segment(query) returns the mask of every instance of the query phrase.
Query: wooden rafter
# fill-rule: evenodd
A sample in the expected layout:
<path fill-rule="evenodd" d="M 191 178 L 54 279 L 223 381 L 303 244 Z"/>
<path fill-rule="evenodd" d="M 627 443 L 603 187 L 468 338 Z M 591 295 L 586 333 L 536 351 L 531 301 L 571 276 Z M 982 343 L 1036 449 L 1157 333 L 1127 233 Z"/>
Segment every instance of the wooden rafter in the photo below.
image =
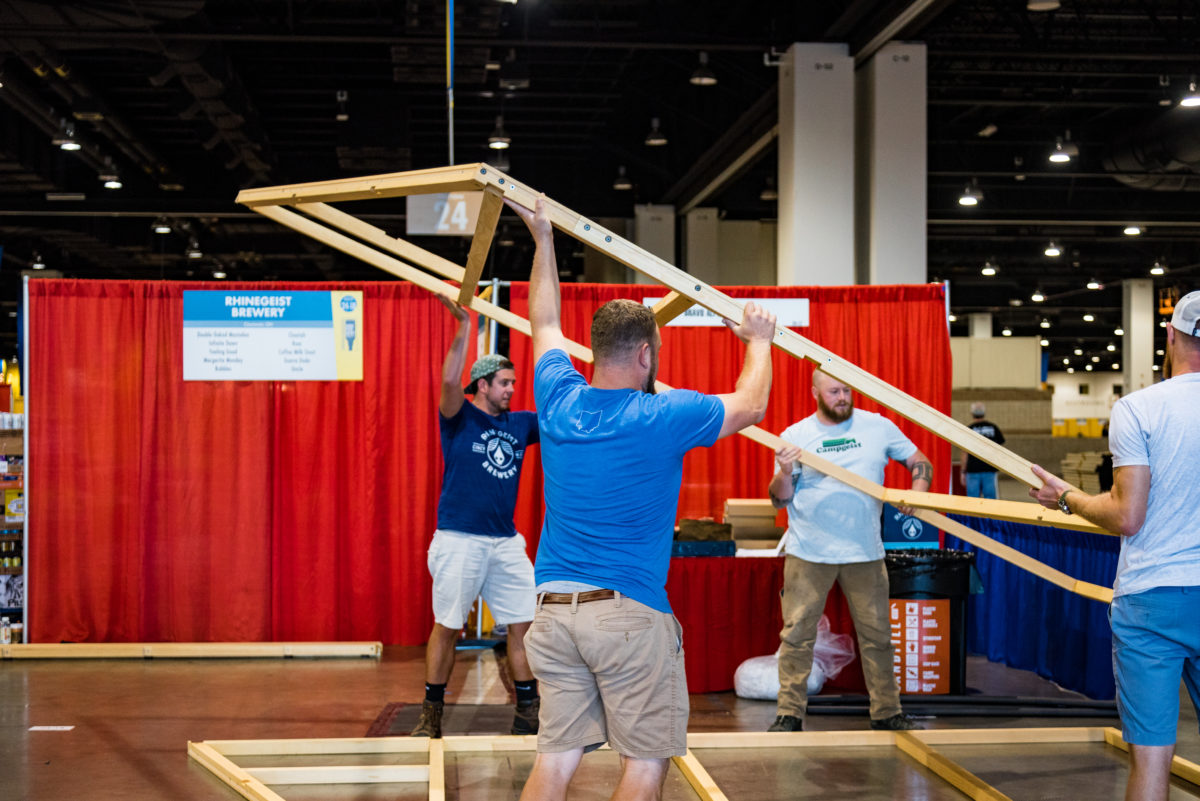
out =
<path fill-rule="evenodd" d="M 484 163 L 402 173 L 248 190 L 239 194 L 238 201 L 290 228 L 445 297 L 526 335 L 531 332 L 528 321 L 473 294 L 484 255 L 494 232 L 502 198 L 533 210 L 538 194 Z M 916 508 L 915 516 L 1071 591 L 1098 600 L 1111 600 L 1111 590 L 1074 579 L 940 514 L 950 512 L 1098 533 L 1109 533 L 1081 519 L 1029 503 L 977 499 L 883 488 L 807 451 L 800 461 L 880 500 Z M 466 269 L 361 222 L 327 203 L 467 189 L 484 191 L 482 224 L 475 233 Z M 1039 485 L 1029 462 L 788 328 L 777 328 L 774 344 L 788 353 L 807 360 L 881 404 L 1032 487 Z M 741 319 L 743 304 L 550 199 L 544 199 L 552 225 L 669 288 L 669 295 L 653 307 L 660 326 L 697 304 L 727 319 Z M 775 450 L 783 444 L 781 438 L 752 426 L 739 433 Z M 569 340 L 568 351 L 573 357 L 592 362 L 590 349 Z M 424 270 L 461 284 L 457 290 Z M 305 215 L 285 209 L 292 204 Z"/>

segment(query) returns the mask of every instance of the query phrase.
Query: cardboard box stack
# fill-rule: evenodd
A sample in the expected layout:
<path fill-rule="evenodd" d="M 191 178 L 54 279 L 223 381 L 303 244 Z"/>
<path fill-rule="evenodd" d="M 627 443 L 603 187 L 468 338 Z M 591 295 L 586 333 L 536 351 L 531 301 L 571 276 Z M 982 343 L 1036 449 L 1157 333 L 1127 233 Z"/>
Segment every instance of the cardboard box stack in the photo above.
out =
<path fill-rule="evenodd" d="M 1060 475 L 1066 481 L 1087 493 L 1095 494 L 1101 492 L 1099 476 L 1095 469 L 1103 462 L 1101 453 L 1093 451 L 1078 453 L 1068 453 L 1061 461 Z"/>
<path fill-rule="evenodd" d="M 724 508 L 724 522 L 731 525 L 733 537 L 738 543 L 739 547 L 753 547 L 774 548 L 785 530 L 775 525 L 777 511 L 768 499 L 730 499 L 726 500 Z"/>

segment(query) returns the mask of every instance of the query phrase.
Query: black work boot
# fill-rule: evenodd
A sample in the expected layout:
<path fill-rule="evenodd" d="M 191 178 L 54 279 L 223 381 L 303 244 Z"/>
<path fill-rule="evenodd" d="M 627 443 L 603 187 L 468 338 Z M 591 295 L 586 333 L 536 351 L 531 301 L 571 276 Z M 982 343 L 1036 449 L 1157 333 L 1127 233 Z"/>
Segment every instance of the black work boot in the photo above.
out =
<path fill-rule="evenodd" d="M 531 701 L 517 704 L 515 711 L 511 734 L 516 735 L 523 735 L 538 734 L 539 725 L 540 698 L 536 698 Z"/>
<path fill-rule="evenodd" d="M 771 726 L 766 730 L 769 732 L 790 732 L 803 730 L 803 719 L 792 715 L 778 715 Z"/>
<path fill-rule="evenodd" d="M 444 703 L 424 700 L 421 715 L 417 724 L 410 734 L 415 737 L 421 737 L 442 738 L 442 732 L 441 725 Z"/>

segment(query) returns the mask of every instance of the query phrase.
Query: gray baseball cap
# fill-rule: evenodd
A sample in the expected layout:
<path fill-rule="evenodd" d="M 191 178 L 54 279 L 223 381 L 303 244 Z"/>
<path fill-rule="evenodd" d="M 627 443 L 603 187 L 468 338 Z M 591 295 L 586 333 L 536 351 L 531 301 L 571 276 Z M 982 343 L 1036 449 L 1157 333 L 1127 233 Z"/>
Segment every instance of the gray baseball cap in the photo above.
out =
<path fill-rule="evenodd" d="M 1194 336 L 1200 336 L 1200 291 L 1193 291 L 1181 298 L 1175 305 L 1171 321 L 1172 326 L 1183 333 Z"/>

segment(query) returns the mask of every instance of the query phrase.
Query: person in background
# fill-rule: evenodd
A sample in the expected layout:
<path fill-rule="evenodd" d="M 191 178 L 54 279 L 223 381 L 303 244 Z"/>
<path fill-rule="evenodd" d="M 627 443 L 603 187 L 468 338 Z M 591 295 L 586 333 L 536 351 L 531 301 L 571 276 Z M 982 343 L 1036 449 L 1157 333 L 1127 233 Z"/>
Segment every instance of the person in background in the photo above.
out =
<path fill-rule="evenodd" d="M 963 450 L 961 466 L 966 486 L 967 496 L 993 499 L 997 499 L 997 468 Z M 975 432 L 1000 445 L 1005 444 L 1005 438 L 1000 428 L 994 423 L 985 419 L 986 407 L 982 402 L 973 402 L 970 411 L 973 419 L 969 426 Z"/>
<path fill-rule="evenodd" d="M 1112 490 L 1094 496 L 1077 489 L 1036 465 L 1031 470 L 1044 483 L 1029 494 L 1045 507 L 1080 516 L 1122 537 L 1109 617 L 1113 635 L 1113 663 L 1123 738 L 1130 746 L 1131 768 L 1125 796 L 1127 801 L 1164 801 L 1168 798 L 1171 767 L 1177 733 L 1181 679 L 1198 711 L 1200 707 L 1200 588 L 1200 496 L 1195 487 L 1200 470 L 1200 418 L 1195 409 L 1200 396 L 1200 291 L 1193 291 L 1176 303 L 1166 335 L 1172 373 L 1168 379 L 1122 397 L 1111 410 L 1109 443 L 1114 465 Z"/>
<path fill-rule="evenodd" d="M 845 595 L 857 634 L 864 676 L 870 697 L 871 728 L 900 731 L 918 728 L 912 718 L 902 712 L 897 682 L 894 678 L 888 596 L 888 580 L 881 537 L 882 502 L 801 464 L 802 451 L 814 453 L 880 485 L 889 459 L 903 462 L 912 475 L 911 490 L 928 491 L 933 476 L 931 463 L 894 423 L 879 414 L 854 409 L 852 388 L 820 369 L 813 373 L 812 391 L 818 411 L 786 429 L 780 436 L 787 442 L 776 454 L 777 469 L 767 489 L 774 508 L 788 508 L 784 586 L 782 596 L 783 625 L 779 658 L 780 689 L 776 717 L 768 732 L 802 731 L 807 707 L 807 681 L 811 671 L 818 624 L 830 589 L 836 580 Z"/>
<path fill-rule="evenodd" d="M 672 614 L 665 590 L 685 453 L 760 421 L 765 413 L 771 381 L 770 345 L 775 334 L 775 317 L 747 301 L 740 324 L 725 323 L 746 346 L 745 362 L 733 393 L 709 396 L 685 389 L 654 394 L 661 338 L 651 309 L 631 300 L 610 300 L 593 314 L 591 337 L 595 368 L 589 383 L 570 362 L 560 320 L 560 294 L 552 228 L 544 198 L 537 199 L 534 212 L 509 203 L 530 228 L 536 247 L 530 285 L 530 320 L 536 364 L 534 386 L 540 426 L 546 512 L 536 563 L 539 605 L 525 645 L 544 697 L 535 763 L 521 796 L 522 801 L 563 800 L 583 755 L 608 741 L 621 758 L 622 773 L 612 799 L 660 799 L 671 756 L 685 755 L 689 705 L 680 625 Z"/>
<path fill-rule="evenodd" d="M 433 609 L 435 621 L 426 649 L 424 705 L 412 736 L 440 737 L 445 690 L 454 666 L 455 645 L 475 598 L 481 593 L 497 623 L 509 626 L 507 654 L 517 699 L 512 734 L 537 734 L 540 697 L 524 651 L 524 636 L 534 615 L 533 567 L 527 555 L 525 538 L 515 530 L 513 517 L 520 475 L 528 447 L 540 440 L 536 414 L 528 411 L 509 411 L 516 378 L 512 363 L 498 354 L 482 355 L 471 368 L 469 385 L 464 389 L 461 380 L 472 325 L 469 311 L 439 295 L 459 324 L 442 366 L 438 412 L 444 465 L 443 482 L 438 508 L 438 526 L 428 552 L 428 565 L 433 581 Z"/>

